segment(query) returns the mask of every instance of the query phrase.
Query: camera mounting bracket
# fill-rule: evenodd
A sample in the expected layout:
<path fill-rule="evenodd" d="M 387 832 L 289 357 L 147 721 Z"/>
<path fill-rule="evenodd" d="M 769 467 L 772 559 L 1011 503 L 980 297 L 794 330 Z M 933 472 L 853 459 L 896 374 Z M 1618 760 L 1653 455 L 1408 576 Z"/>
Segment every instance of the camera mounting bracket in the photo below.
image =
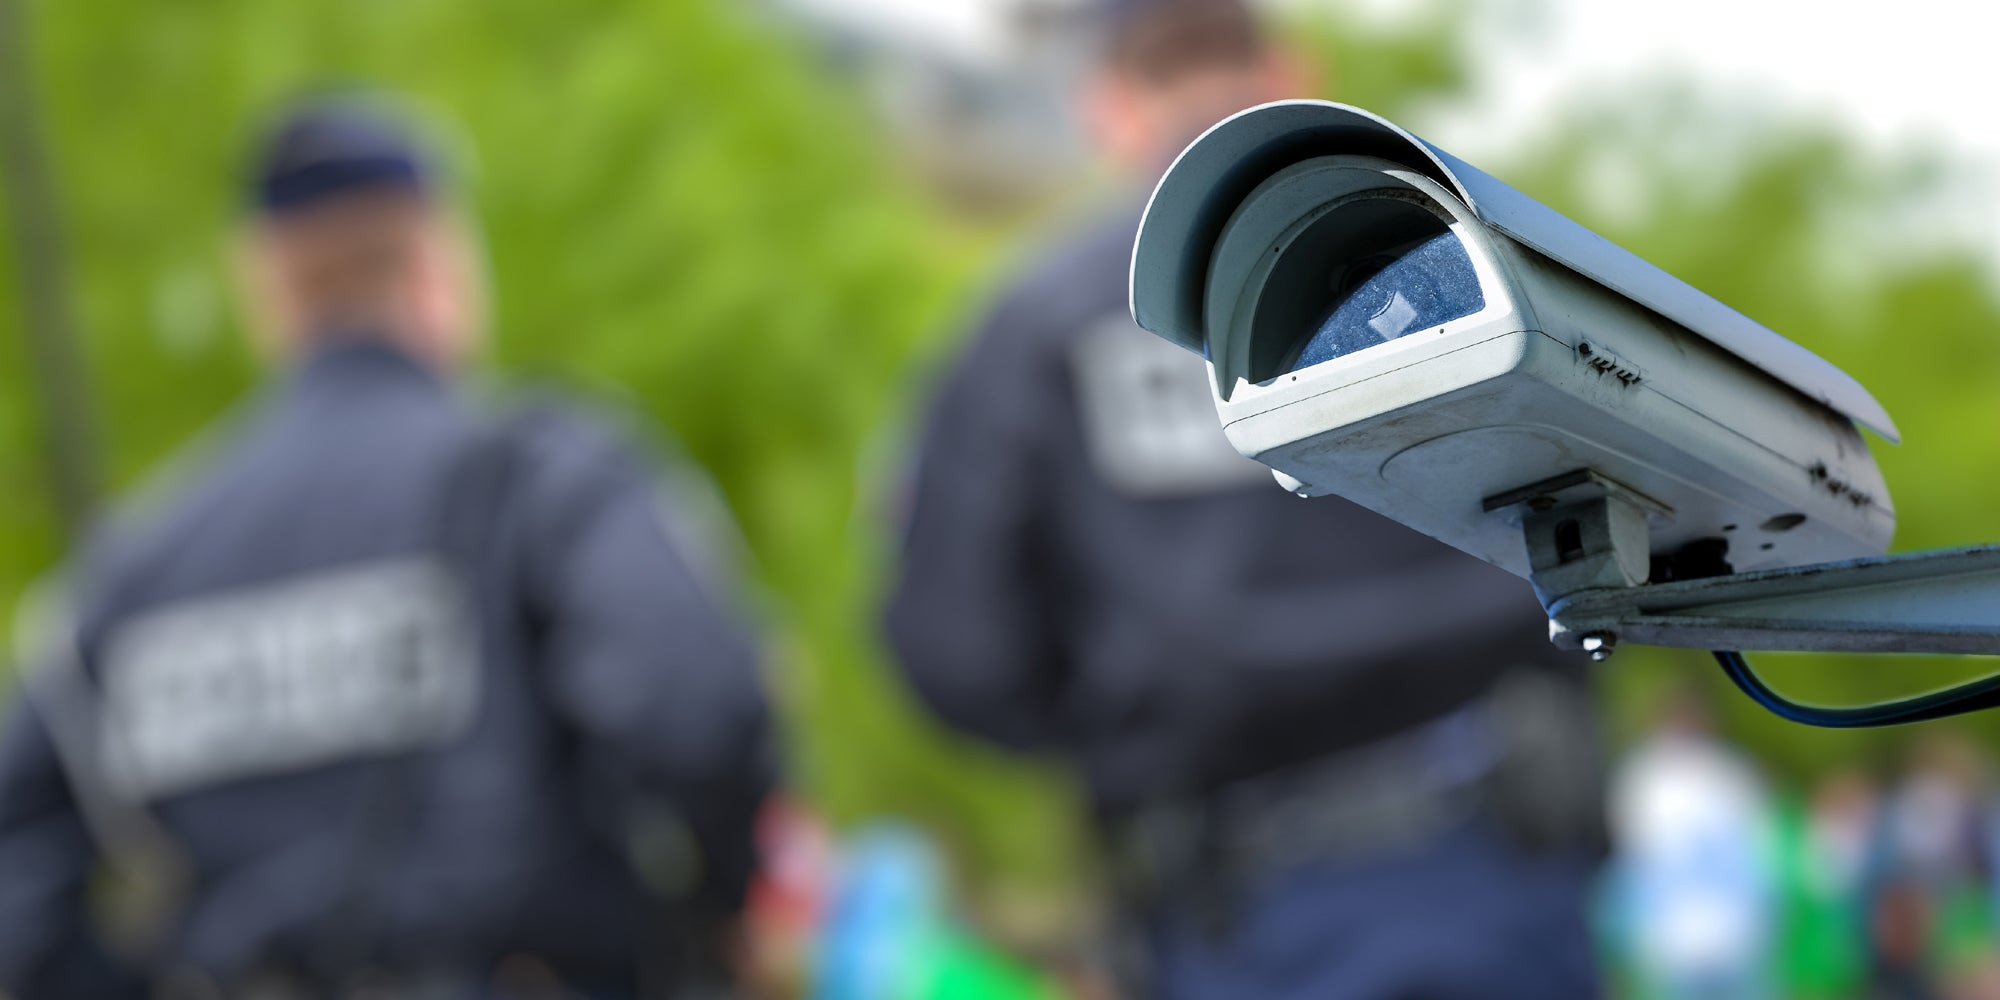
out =
<path fill-rule="evenodd" d="M 1647 517 L 1672 517 L 1659 503 L 1588 469 L 1488 498 L 1483 506 L 1490 512 L 1519 509 L 1535 587 L 1550 618 L 1551 639 L 1558 647 L 1585 650 L 1601 661 L 1621 642 L 1701 649 L 1930 653 L 2000 655 L 2000 545 L 1985 545 L 1649 583 Z"/>
<path fill-rule="evenodd" d="M 1710 649 L 1930 653 L 2000 655 L 2000 545 L 1983 545 L 1811 565 L 1631 587 L 1581 590 L 1544 603 L 1551 621 L 1551 638 L 1559 647 L 1587 649 L 1600 659 L 1620 640 L 1652 645 Z"/>
<path fill-rule="evenodd" d="M 1531 569 L 1530 577 L 1546 607 L 1552 597 L 1594 589 L 1620 590 L 1645 584 L 1650 576 L 1649 521 L 1653 518 L 1671 520 L 1672 508 L 1593 470 L 1583 469 L 1486 498 L 1481 506 L 1488 513 L 1518 511 Z"/>

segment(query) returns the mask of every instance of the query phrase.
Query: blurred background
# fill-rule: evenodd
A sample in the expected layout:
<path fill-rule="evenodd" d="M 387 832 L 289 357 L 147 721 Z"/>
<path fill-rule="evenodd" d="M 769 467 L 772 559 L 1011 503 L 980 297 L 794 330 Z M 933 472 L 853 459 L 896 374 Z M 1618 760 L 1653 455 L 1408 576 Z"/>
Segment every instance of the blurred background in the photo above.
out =
<path fill-rule="evenodd" d="M 829 873 L 877 865 L 924 947 L 975 949 L 994 979 L 1034 990 L 1036 949 L 1087 919 L 1091 860 L 1074 791 L 1053 769 L 1023 766 L 944 733 L 915 710 L 884 664 L 875 625 L 911 417 L 954 334 L 1034 235 L 1100 194 L 1066 100 L 1086 59 L 1069 0 L 664 0 L 576 5 L 533 0 L 174 4 L 0 0 L 0 608 L 13 608 L 108 499 L 130 489 L 248 390 L 255 373 L 226 259 L 247 134 L 277 102 L 310 86 L 359 82 L 405 93 L 444 119 L 490 254 L 499 371 L 507 382 L 559 382 L 614 400 L 712 472 L 742 522 L 759 605 L 778 647 L 779 684 L 798 796 L 764 913 L 780 932 L 808 935 Z M 2000 540 L 1991 488 L 2000 481 L 2000 117 L 1990 114 L 1992 16 L 1929 0 L 1905 0 L 1893 21 L 1755 0 L 1683 2 L 1668 12 L 1570 0 L 1289 0 L 1272 11 L 1329 96 L 1390 116 L 1856 374 L 1895 414 L 1908 443 L 1877 451 L 1899 507 L 1899 550 Z M 1824 732 L 1782 723 L 1726 689 L 1705 657 L 1628 650 L 1603 668 L 1617 845 L 1600 893 L 1603 954 L 1626 996 L 1684 996 L 1673 970 L 1730 967 L 1782 996 L 2000 996 L 2000 719 L 1987 716 L 1885 732 Z M 1860 693 L 1896 662 L 1817 658 L 1813 683 Z M 936 961 L 867 996 L 920 995 L 948 971 Z"/>

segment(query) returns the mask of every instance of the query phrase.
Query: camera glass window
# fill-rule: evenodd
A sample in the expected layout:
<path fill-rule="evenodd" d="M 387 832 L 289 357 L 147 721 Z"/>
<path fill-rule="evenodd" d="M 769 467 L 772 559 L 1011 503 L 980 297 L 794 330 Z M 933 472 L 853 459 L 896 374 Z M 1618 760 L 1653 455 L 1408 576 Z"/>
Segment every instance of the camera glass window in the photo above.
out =
<path fill-rule="evenodd" d="M 1256 314 L 1251 350 L 1251 379 L 1260 382 L 1469 316 L 1484 308 L 1484 297 L 1470 254 L 1438 210 L 1416 192 L 1388 190 L 1369 193 L 1334 209 L 1279 250 L 1282 255 L 1266 283 Z"/>

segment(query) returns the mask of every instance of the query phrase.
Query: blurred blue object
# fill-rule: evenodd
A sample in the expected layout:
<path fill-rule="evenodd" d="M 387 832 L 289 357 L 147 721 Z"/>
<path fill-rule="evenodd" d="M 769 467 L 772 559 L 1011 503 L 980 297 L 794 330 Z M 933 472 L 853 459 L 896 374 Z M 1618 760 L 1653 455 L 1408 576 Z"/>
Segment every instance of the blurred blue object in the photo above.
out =
<path fill-rule="evenodd" d="M 830 910 L 821 948 L 813 995 L 821 1000 L 888 1000 L 912 995 L 921 976 L 915 967 L 938 935 L 943 916 L 943 890 L 940 858 L 931 844 L 917 830 L 898 824 L 887 824 L 866 829 L 853 840 Z"/>

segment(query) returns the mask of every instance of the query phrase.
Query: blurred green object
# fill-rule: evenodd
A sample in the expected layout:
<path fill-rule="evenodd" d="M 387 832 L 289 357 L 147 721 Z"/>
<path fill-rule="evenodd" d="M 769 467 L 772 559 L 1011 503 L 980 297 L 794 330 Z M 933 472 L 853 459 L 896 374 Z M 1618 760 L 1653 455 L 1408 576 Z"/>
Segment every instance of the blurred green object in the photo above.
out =
<path fill-rule="evenodd" d="M 1848 880 L 1830 858 L 1822 856 L 1813 840 L 1808 809 L 1797 795 L 1787 795 L 1779 806 L 1774 851 L 1779 873 L 1781 916 L 1779 949 L 1775 964 L 1784 995 L 1804 1000 L 1856 996 L 1868 982 L 1866 918 L 1858 875 Z"/>
<path fill-rule="evenodd" d="M 2000 948 L 2000 927 L 1996 927 L 1992 895 L 1986 887 L 1978 884 L 1962 884 L 1951 887 L 1937 902 L 1938 910 L 1931 947 L 1933 967 L 1954 973 L 1993 961 Z"/>
<path fill-rule="evenodd" d="M 1056 1000 L 1061 993 L 1041 976 L 986 945 L 953 916 L 954 893 L 936 844 L 920 831 L 893 823 L 863 828 L 847 846 L 840 866 L 842 873 L 819 931 L 811 996 L 816 1000 Z"/>
<path fill-rule="evenodd" d="M 1057 988 L 1004 957 L 981 946 L 978 942 L 959 935 L 947 935 L 939 943 L 939 953 L 929 987 L 917 995 L 925 1000 L 1059 1000 L 1062 994 Z"/>

